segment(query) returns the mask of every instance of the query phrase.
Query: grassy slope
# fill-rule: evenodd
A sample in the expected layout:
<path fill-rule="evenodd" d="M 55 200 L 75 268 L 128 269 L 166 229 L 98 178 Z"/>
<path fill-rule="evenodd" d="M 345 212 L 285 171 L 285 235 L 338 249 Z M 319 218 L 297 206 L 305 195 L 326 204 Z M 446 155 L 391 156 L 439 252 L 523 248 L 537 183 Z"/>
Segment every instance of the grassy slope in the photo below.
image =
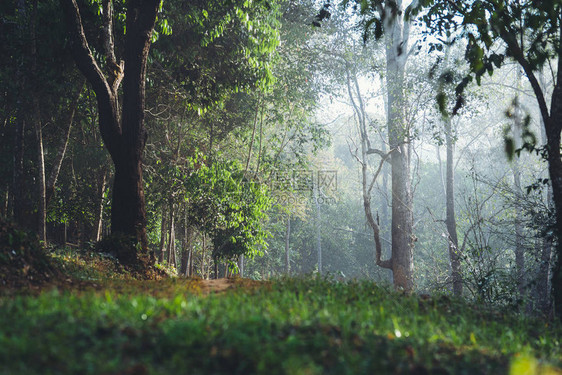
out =
<path fill-rule="evenodd" d="M 200 282 L 176 279 L 158 281 L 123 280 L 110 282 L 96 289 L 58 291 L 53 289 L 34 296 L 8 296 L 0 298 L 0 374 L 301 374 L 391 374 L 402 373 L 425 374 L 508 374 L 511 365 L 516 373 L 533 366 L 541 370 L 530 373 L 561 373 L 553 367 L 561 365 L 560 345 L 562 329 L 539 320 L 525 319 L 507 311 L 487 311 L 444 297 L 429 299 L 402 296 L 366 282 L 338 283 L 323 279 L 284 280 L 249 288 L 243 286 L 221 294 L 199 294 Z"/>

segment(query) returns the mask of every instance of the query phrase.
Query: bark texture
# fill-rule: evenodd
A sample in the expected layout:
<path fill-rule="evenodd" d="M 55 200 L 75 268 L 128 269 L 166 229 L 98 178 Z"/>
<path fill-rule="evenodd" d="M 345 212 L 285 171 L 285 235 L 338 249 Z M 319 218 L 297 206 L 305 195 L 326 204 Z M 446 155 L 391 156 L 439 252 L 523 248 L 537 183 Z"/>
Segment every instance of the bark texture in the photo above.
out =
<path fill-rule="evenodd" d="M 402 1 L 398 0 L 393 4 L 389 1 L 385 2 L 384 12 L 385 16 L 386 77 L 387 99 L 387 121 L 389 141 L 391 170 L 392 196 L 392 225 L 391 229 L 392 247 L 392 265 L 394 286 L 407 292 L 412 291 L 414 286 L 413 269 L 413 218 L 410 167 L 409 127 L 406 121 L 405 78 L 405 67 L 409 53 L 408 48 L 410 23 L 404 19 Z M 399 11 L 396 16 L 394 5 Z"/>

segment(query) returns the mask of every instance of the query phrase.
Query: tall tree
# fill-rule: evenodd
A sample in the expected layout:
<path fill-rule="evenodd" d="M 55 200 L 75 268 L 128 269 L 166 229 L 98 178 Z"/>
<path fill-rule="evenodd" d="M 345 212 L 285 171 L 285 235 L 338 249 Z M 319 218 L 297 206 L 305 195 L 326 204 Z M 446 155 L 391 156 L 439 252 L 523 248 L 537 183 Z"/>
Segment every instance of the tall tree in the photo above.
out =
<path fill-rule="evenodd" d="M 455 165 L 454 158 L 456 139 L 456 128 L 453 124 L 453 120 L 445 111 L 441 110 L 446 151 L 446 171 L 445 186 L 446 214 L 445 223 L 447 230 L 447 239 L 449 256 L 451 268 L 451 276 L 454 295 L 461 296 L 463 291 L 463 285 L 461 265 L 461 250 L 459 246 L 455 208 Z M 450 57 L 451 49 L 448 45 L 445 50 L 444 63 L 443 61 L 445 74 L 441 74 L 437 80 L 439 91 L 443 91 L 450 87 L 451 76 L 446 74 L 450 72 Z M 445 106 L 447 101 L 445 97 L 450 96 L 454 97 L 450 89 L 448 95 L 443 93 L 438 102 L 438 106 Z"/>
<path fill-rule="evenodd" d="M 410 21 L 403 16 L 399 16 L 393 19 L 394 12 L 403 13 L 402 0 L 394 2 L 386 0 L 384 5 L 380 5 L 379 11 L 385 15 L 386 77 L 387 95 L 387 122 L 390 152 L 392 191 L 392 221 L 391 232 L 392 250 L 391 261 L 393 273 L 394 285 L 410 292 L 413 288 L 413 216 L 410 171 L 410 130 L 406 121 L 405 76 L 405 68 L 409 53 L 408 49 Z"/>
<path fill-rule="evenodd" d="M 403 0 L 379 0 L 370 2 L 360 2 L 360 12 L 364 19 L 364 37 L 365 41 L 373 33 L 376 39 L 384 35 L 386 66 L 386 84 L 388 141 L 390 149 L 390 155 L 392 190 L 391 238 L 392 244 L 391 258 L 387 261 L 380 261 L 377 265 L 393 270 L 394 286 L 408 292 L 412 290 L 414 285 L 413 264 L 413 249 L 414 245 L 412 196 L 410 166 L 411 133 L 406 118 L 406 107 L 407 103 L 405 89 L 406 78 L 405 73 L 406 64 L 411 53 L 409 44 L 412 19 L 406 16 L 411 12 L 404 7 Z M 377 150 L 368 150 L 370 154 Z"/>
<path fill-rule="evenodd" d="M 522 298 L 526 286 L 525 277 L 525 253 L 523 243 L 523 232 L 524 228 L 523 221 L 523 214 L 521 210 L 516 210 L 514 219 L 515 239 L 515 257 L 516 273 L 518 289 L 518 293 Z M 514 100 L 513 106 L 514 111 L 513 116 L 514 121 L 512 125 L 514 136 L 514 144 L 516 148 L 520 148 L 520 141 L 524 125 L 523 110 L 521 106 L 519 94 L 517 94 Z M 522 196 L 523 192 L 521 182 L 521 167 L 518 158 L 513 158 L 512 163 L 513 179 L 514 185 L 513 187 L 516 195 Z M 521 71 L 518 66 L 517 73 L 517 89 L 520 89 L 521 75 Z"/>
<path fill-rule="evenodd" d="M 104 143 L 112 158 L 115 168 L 115 177 L 113 187 L 111 222 L 112 232 L 130 236 L 146 250 L 147 246 L 146 229 L 146 215 L 142 173 L 142 157 L 147 135 L 144 125 L 145 78 L 151 38 L 160 2 L 159 0 L 126 0 L 126 31 L 123 43 L 123 60 L 118 62 L 115 52 L 115 43 L 113 1 L 107 0 L 102 1 L 104 57 L 106 61 L 105 74 L 92 52 L 85 33 L 79 8 L 76 0 L 61 0 L 69 33 L 71 47 L 76 64 L 91 85 L 96 94 L 99 114 L 99 127 Z M 121 102 L 117 92 L 123 80 L 123 93 Z M 127 259 L 136 259 L 130 253 Z"/>
<path fill-rule="evenodd" d="M 445 124 L 446 156 L 446 220 L 445 218 L 448 236 L 448 246 L 451 265 L 451 273 L 453 285 L 453 293 L 457 296 L 461 296 L 463 289 L 461 267 L 461 256 L 459 247 L 455 212 L 454 181 L 454 155 L 455 137 L 453 133 L 452 122 L 450 118 L 444 119 Z"/>

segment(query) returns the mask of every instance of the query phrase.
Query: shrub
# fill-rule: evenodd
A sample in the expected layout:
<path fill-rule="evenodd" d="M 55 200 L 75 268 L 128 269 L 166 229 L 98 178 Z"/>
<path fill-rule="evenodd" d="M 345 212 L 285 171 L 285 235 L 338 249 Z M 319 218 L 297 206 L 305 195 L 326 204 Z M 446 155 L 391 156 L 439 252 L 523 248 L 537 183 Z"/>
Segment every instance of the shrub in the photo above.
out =
<path fill-rule="evenodd" d="M 20 287 L 43 284 L 54 279 L 61 274 L 59 270 L 54 264 L 52 260 L 47 254 L 35 235 L 18 228 L 15 224 L 5 219 L 0 217 L 0 287 Z"/>

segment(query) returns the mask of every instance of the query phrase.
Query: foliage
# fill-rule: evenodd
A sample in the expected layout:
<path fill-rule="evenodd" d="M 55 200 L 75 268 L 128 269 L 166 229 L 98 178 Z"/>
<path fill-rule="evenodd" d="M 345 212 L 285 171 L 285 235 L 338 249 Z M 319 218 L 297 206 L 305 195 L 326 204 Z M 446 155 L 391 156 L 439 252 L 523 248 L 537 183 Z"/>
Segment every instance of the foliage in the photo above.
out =
<path fill-rule="evenodd" d="M 424 0 L 416 3 L 416 6 L 409 10 L 409 17 L 420 16 L 423 23 L 428 27 L 425 32 L 436 37 L 437 42 L 433 44 L 439 51 L 460 41 L 466 41 L 465 58 L 470 71 L 461 79 L 457 79 L 455 91 L 456 103 L 452 111 L 454 115 L 465 103 L 464 90 L 474 81 L 481 86 L 482 77 L 486 75 L 492 76 L 495 70 L 500 68 L 510 59 L 517 61 L 531 80 L 537 80 L 532 73 L 541 71 L 552 60 L 558 56 L 560 42 L 559 27 L 560 1 L 536 2 L 532 1 L 514 2 L 480 0 L 472 2 L 460 2 Z M 522 136 L 525 148 L 534 149 L 536 140 L 533 134 L 527 130 L 530 118 L 526 118 Z M 538 84 L 532 82 L 543 117 L 546 113 L 546 103 L 541 103 L 544 98 L 537 92 Z M 514 153 L 513 140 L 508 137 L 506 147 L 510 158 Z M 447 70 L 440 76 L 441 80 L 452 74 L 453 70 Z M 440 104 L 440 108 L 445 115 L 450 110 Z M 443 98 L 444 92 L 438 92 L 437 99 Z M 511 109 L 506 112 L 508 117 L 514 116 Z M 503 41 L 503 46 L 498 46 L 498 41 Z"/>
<path fill-rule="evenodd" d="M 199 178 L 204 178 L 199 187 L 204 189 L 204 197 L 194 203 L 193 213 L 197 216 L 203 210 L 208 218 L 212 214 L 212 220 L 207 221 L 205 228 L 211 236 L 214 246 L 214 257 L 223 259 L 234 260 L 240 255 L 245 255 L 251 257 L 262 254 L 260 248 L 266 246 L 265 239 L 268 234 L 263 227 L 267 211 L 271 203 L 266 186 L 252 176 L 244 173 L 243 168 L 236 162 L 231 161 L 227 162 L 215 162 L 207 169 L 200 170 Z M 204 199 L 212 196 L 215 199 Z"/>
<path fill-rule="evenodd" d="M 160 77 L 175 89 L 176 99 L 178 95 L 187 109 L 201 114 L 223 101 L 225 94 L 242 91 L 250 91 L 256 88 L 267 89 L 274 81 L 271 71 L 272 58 L 279 41 L 277 26 L 278 2 L 252 1 L 240 0 L 236 1 L 189 1 L 168 1 L 164 3 L 162 18 L 166 20 L 172 30 L 171 35 L 162 35 L 152 49 L 152 61 Z"/>
<path fill-rule="evenodd" d="M 56 150 L 63 141 L 61 135 L 68 118 L 68 108 L 74 94 L 82 85 L 82 81 L 78 78 L 65 43 L 65 31 L 58 1 L 38 1 L 36 10 L 31 2 L 3 1 L 0 11 L 2 15 L 0 23 L 0 44 L 4 52 L 0 58 L 0 130 L 3 142 L 0 151 L 1 169 L 0 178 L 2 194 L 13 194 L 11 185 L 14 173 L 14 155 L 17 149 L 15 139 L 16 130 L 23 122 L 24 167 L 23 185 L 19 193 L 25 201 L 25 209 L 20 214 L 25 218 L 18 223 L 28 229 L 36 229 L 35 220 L 29 219 L 37 209 L 36 192 L 38 188 L 37 173 L 38 166 L 35 133 L 32 126 L 39 121 L 42 125 L 42 133 L 46 165 L 49 172 L 53 156 L 57 154 Z M 31 40 L 34 29 L 36 35 L 35 39 L 36 49 L 35 54 L 31 54 Z M 34 106 L 34 98 L 40 102 L 38 112 Z"/>
<path fill-rule="evenodd" d="M 164 275 L 164 272 L 154 265 L 154 253 L 142 253 L 141 245 L 134 236 L 130 236 L 120 233 L 115 233 L 105 237 L 95 245 L 97 251 L 103 255 L 109 255 L 117 259 L 119 263 L 125 266 L 125 270 L 138 279 L 154 279 Z"/>
<path fill-rule="evenodd" d="M 27 287 L 33 285 L 39 285 L 52 280 L 60 276 L 60 272 L 49 257 L 46 254 L 44 249 L 35 236 L 17 227 L 12 223 L 1 217 L 0 218 L 0 288 Z"/>
<path fill-rule="evenodd" d="M 225 161 L 217 157 L 212 161 L 197 152 L 194 156 L 185 158 L 182 163 L 173 166 L 167 163 L 158 163 L 158 176 L 162 179 L 155 184 L 161 188 L 159 192 L 165 196 L 171 193 L 186 205 L 187 216 L 191 224 L 210 236 L 214 245 L 213 255 L 215 259 L 236 260 L 241 254 L 250 257 L 262 254 L 260 249 L 266 246 L 265 240 L 268 234 L 264 226 L 271 200 L 266 186 L 258 181 L 253 174 L 245 172 L 244 168 L 236 161 Z"/>
<path fill-rule="evenodd" d="M 247 289 L 245 281 L 233 281 L 231 290 L 219 295 L 202 295 L 203 282 L 170 279 L 157 282 L 115 282 L 106 284 L 103 290 L 90 289 L 79 292 L 53 290 L 37 296 L 20 296 L 0 299 L 3 313 L 0 318 L 0 372 L 33 374 L 166 373 L 237 374 L 344 374 L 469 373 L 473 374 L 508 373 L 510 366 L 521 369 L 528 361 L 545 372 L 560 373 L 554 366 L 562 364 L 559 348 L 562 331 L 560 326 L 515 315 L 506 311 L 488 310 L 447 297 L 403 296 L 367 282 L 338 283 L 326 278 L 286 279 Z"/>
<path fill-rule="evenodd" d="M 116 280 L 134 278 L 119 262 L 115 257 L 107 253 L 101 253 L 97 251 L 84 250 L 80 251 L 67 247 L 65 248 L 56 248 L 49 254 L 53 260 L 71 281 L 81 281 L 88 282 L 111 279 Z"/>

